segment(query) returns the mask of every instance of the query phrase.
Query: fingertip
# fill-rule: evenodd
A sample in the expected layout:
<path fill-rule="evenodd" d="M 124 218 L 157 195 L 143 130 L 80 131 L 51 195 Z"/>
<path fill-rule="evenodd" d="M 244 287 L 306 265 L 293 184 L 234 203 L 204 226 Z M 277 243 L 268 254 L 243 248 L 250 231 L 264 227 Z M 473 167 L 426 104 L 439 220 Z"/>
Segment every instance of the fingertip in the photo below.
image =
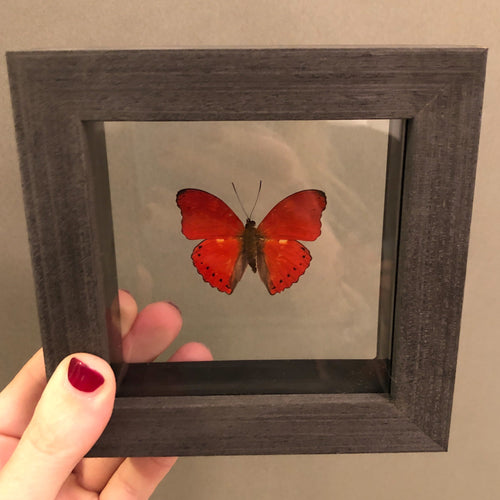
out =
<path fill-rule="evenodd" d="M 166 303 L 176 309 L 182 317 L 182 313 L 178 305 L 171 301 L 163 301 Z"/>
<path fill-rule="evenodd" d="M 138 313 L 138 307 L 136 302 L 134 298 L 131 293 L 125 290 L 120 289 L 118 292 L 119 307 L 120 321 L 120 326 L 121 336 L 124 337 L 129 333 L 136 318 Z"/>
<path fill-rule="evenodd" d="M 157 302 L 149 305 L 139 312 L 130 331 L 123 341 L 123 351 L 126 362 L 151 361 L 156 357 L 170 345 L 180 332 L 182 325 L 182 317 L 178 308 L 171 303 L 165 302 Z"/>
<path fill-rule="evenodd" d="M 180 308 L 174 303 L 170 301 L 164 301 L 157 304 L 162 304 L 165 316 L 168 317 L 169 321 L 171 327 L 179 332 L 181 330 L 183 323 L 182 314 Z M 166 305 L 166 311 L 164 310 Z"/>
<path fill-rule="evenodd" d="M 37 373 L 41 371 L 44 371 L 45 367 L 44 362 L 44 355 L 42 347 L 35 352 L 35 353 L 30 359 L 27 364 L 33 364 L 33 368 Z M 42 370 L 39 369 L 42 368 Z"/>
<path fill-rule="evenodd" d="M 92 354 L 80 352 L 68 356 L 61 362 L 53 376 L 62 377 L 64 372 L 66 380 L 70 386 L 80 392 L 84 392 L 91 393 L 98 389 L 102 386 L 104 392 L 113 394 L 116 388 L 115 376 L 109 364 L 101 358 Z M 95 385 L 94 390 L 87 390 L 91 385 Z"/>
<path fill-rule="evenodd" d="M 55 452 L 79 454 L 74 450 L 81 450 L 82 455 L 86 453 L 101 434 L 110 418 L 112 412 L 116 390 L 116 383 L 114 374 L 109 364 L 104 360 L 92 354 L 80 352 L 68 356 L 62 360 L 51 377 L 36 409 L 30 431 L 34 442 L 43 443 L 38 448 L 51 450 Z M 48 438 L 47 428 L 51 429 L 52 436 Z M 49 445 L 45 447 L 48 441 Z"/>
<path fill-rule="evenodd" d="M 74 428 L 80 428 L 80 443 L 87 442 L 90 447 L 100 434 L 109 420 L 112 412 L 116 390 L 116 383 L 113 371 L 108 363 L 100 357 L 88 353 L 80 352 L 68 356 L 59 364 L 51 378 L 37 408 L 36 412 L 42 412 L 43 419 L 47 422 L 59 422 L 58 432 L 62 435 L 66 433 L 68 437 L 72 434 Z"/>
<path fill-rule="evenodd" d="M 211 352 L 208 347 L 201 343 L 197 342 L 189 342 L 181 347 L 173 354 L 169 360 L 173 362 L 192 361 L 209 361 L 213 360 L 213 356 Z"/>
<path fill-rule="evenodd" d="M 147 326 L 166 327 L 177 335 L 182 326 L 182 316 L 179 308 L 171 302 L 163 301 L 148 304 L 139 314 L 137 319 L 140 320 L 142 326 Z"/>

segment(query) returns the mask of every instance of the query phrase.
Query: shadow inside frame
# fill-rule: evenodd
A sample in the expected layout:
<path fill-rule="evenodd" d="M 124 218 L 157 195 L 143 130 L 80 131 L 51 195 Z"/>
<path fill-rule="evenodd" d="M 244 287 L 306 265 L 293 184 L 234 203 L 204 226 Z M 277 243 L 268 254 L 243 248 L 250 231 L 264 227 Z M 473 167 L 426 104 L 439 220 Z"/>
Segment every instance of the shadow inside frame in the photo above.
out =
<path fill-rule="evenodd" d="M 199 396 L 210 395 L 290 394 L 311 394 L 390 393 L 390 374 L 389 359 L 375 359 L 364 359 L 258 360 L 187 362 L 117 364 L 113 365 L 119 381 L 117 392 L 117 397 Z"/>

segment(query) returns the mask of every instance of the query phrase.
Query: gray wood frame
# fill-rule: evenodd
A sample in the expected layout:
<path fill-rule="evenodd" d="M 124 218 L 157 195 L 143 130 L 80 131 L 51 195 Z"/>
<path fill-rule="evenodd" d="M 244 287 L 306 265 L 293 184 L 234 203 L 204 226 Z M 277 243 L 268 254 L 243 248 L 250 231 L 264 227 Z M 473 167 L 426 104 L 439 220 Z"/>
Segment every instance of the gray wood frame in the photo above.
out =
<path fill-rule="evenodd" d="M 7 57 L 43 345 L 49 376 L 61 358 L 74 351 L 89 351 L 115 362 L 120 362 L 119 334 L 107 332 L 106 315 L 117 291 L 103 121 L 393 119 L 407 119 L 394 312 L 390 393 L 250 394 L 118 397 L 112 419 L 91 454 L 105 456 L 148 455 L 181 455 L 441 451 L 447 450 L 458 343 L 487 51 L 481 48 L 327 48 L 323 49 L 106 51 L 26 52 L 8 53 Z"/>

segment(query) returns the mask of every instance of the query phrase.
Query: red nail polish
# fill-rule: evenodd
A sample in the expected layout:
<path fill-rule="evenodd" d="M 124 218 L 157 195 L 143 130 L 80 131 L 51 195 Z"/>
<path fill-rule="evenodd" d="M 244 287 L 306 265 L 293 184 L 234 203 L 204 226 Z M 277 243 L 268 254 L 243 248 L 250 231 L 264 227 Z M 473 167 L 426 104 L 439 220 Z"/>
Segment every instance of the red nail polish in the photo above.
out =
<path fill-rule="evenodd" d="M 104 377 L 98 372 L 76 358 L 74 356 L 70 361 L 68 371 L 68 380 L 75 388 L 83 392 L 87 392 L 89 393 L 94 391 L 104 383 Z"/>
<path fill-rule="evenodd" d="M 179 307 L 174 303 L 170 301 L 163 301 L 177 309 L 180 314 L 181 312 L 181 311 Z"/>

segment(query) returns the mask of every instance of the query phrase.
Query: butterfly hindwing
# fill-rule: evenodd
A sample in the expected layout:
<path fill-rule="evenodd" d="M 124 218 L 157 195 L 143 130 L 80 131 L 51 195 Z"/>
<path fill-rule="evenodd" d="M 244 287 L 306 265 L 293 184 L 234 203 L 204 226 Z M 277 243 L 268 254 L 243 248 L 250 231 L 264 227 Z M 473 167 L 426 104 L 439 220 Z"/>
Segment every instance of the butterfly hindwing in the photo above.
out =
<path fill-rule="evenodd" d="M 267 215 L 262 221 L 257 228 L 258 232 L 268 239 L 279 239 L 313 241 L 321 234 L 321 215 L 326 206 L 326 197 L 323 191 L 317 190 L 304 190 L 293 194 L 285 198 L 276 205 Z"/>
<path fill-rule="evenodd" d="M 182 218 L 182 233 L 189 239 L 208 239 L 240 236 L 244 229 L 243 224 L 230 207 L 217 197 L 207 192 L 197 189 L 183 189 L 177 193 L 177 204 L 181 210 Z"/>
<path fill-rule="evenodd" d="M 278 293 L 291 286 L 296 282 L 309 266 L 312 259 L 310 253 L 306 247 L 297 241 L 291 240 L 284 240 L 270 239 L 265 241 L 257 257 L 257 265 L 260 277 L 271 295 Z"/>
<path fill-rule="evenodd" d="M 231 294 L 243 274 L 247 264 L 241 249 L 242 244 L 241 239 L 235 238 L 206 239 L 194 248 L 191 256 L 193 263 L 205 281 L 222 292 Z"/>

